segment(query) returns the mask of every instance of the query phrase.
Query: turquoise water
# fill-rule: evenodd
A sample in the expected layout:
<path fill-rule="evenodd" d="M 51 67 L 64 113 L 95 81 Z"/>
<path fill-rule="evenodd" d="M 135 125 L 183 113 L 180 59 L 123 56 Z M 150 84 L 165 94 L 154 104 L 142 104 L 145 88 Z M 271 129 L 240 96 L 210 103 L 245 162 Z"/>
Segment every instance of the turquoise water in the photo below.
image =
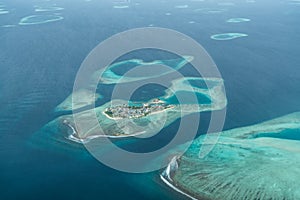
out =
<path fill-rule="evenodd" d="M 196 103 L 194 102 L 195 100 L 191 97 L 196 97 L 198 102 L 201 104 L 209 104 L 211 103 L 211 99 L 205 95 L 204 94 L 196 93 L 185 91 L 180 91 L 175 93 L 170 97 L 165 99 L 163 98 L 160 99 L 170 104 L 176 104 L 174 105 L 181 104 L 192 104 Z"/>
<path fill-rule="evenodd" d="M 218 135 L 212 134 L 212 137 L 219 137 L 213 149 L 208 155 L 203 158 L 198 157 L 200 149 L 205 147 L 204 143 L 205 137 L 204 135 L 196 139 L 189 149 L 183 156 L 176 160 L 178 167 L 173 170 L 172 178 L 167 177 L 168 172 L 164 171 L 164 177 L 172 181 L 172 183 L 181 189 L 196 197 L 211 199 L 222 199 L 226 200 L 237 199 L 299 199 L 300 195 L 297 186 L 299 183 L 299 174 L 300 170 L 299 165 L 300 161 L 298 153 L 300 149 L 299 144 L 299 130 L 300 112 L 290 114 L 261 123 L 250 126 L 232 129 L 222 132 Z"/>
<path fill-rule="evenodd" d="M 191 86 L 196 87 L 202 89 L 208 89 L 208 87 L 205 82 L 206 81 L 198 81 L 192 80 L 188 80 L 188 82 Z"/>
<path fill-rule="evenodd" d="M 293 140 L 300 140 L 300 130 L 298 129 L 288 129 L 286 130 L 281 131 L 283 132 L 277 133 L 272 133 L 274 132 L 266 133 L 262 133 L 255 136 L 256 138 L 265 137 L 269 137 L 282 139 Z"/>
<path fill-rule="evenodd" d="M 69 0 L 61 1 L 36 1 L 2 0 L 0 5 L 5 5 L 0 13 L 0 154 L 1 161 L 0 172 L 1 199 L 158 199 L 180 199 L 184 198 L 161 183 L 157 172 L 146 174 L 130 174 L 118 172 L 103 165 L 90 156 L 81 146 L 68 141 L 58 142 L 47 132 L 36 141 L 37 131 L 47 123 L 61 114 L 52 110 L 72 92 L 74 79 L 82 61 L 95 46 L 112 35 L 131 28 L 156 26 L 174 29 L 190 36 L 204 46 L 216 63 L 225 81 L 228 103 L 228 108 L 225 129 L 253 124 L 300 110 L 300 83 L 299 32 L 300 7 L 287 1 L 262 0 L 251 3 L 235 0 L 233 5 L 219 5 L 217 1 L 206 1 L 202 2 L 178 0 L 172 1 L 131 1 L 129 7 L 114 9 L 115 4 L 108 0 L 100 1 Z M 35 5 L 46 7 L 50 4 L 64 9 L 46 14 L 62 16 L 64 19 L 41 24 L 22 26 L 17 25 L 23 17 L 35 15 Z M 137 143 L 132 147 L 129 142 L 121 145 L 134 151 L 159 147 L 168 142 L 175 132 L 179 122 L 175 121 L 164 134 L 158 136 L 155 141 Z M 233 32 L 243 33 L 249 36 L 225 41 L 210 40 L 212 35 Z M 202 119 L 200 134 L 206 131 L 209 113 L 204 113 Z M 243 23 L 227 23 L 228 18 L 249 18 L 251 21 Z M 151 60 L 162 59 L 161 57 L 140 54 L 140 59 Z M 149 95 L 145 92 L 144 99 L 149 99 L 153 91 L 146 89 Z M 292 134 L 287 133 L 281 137 L 294 138 Z M 186 71 L 187 75 L 194 76 L 195 71 Z M 105 97 L 109 95 L 108 89 L 103 92 Z M 181 8 L 175 8 L 180 5 L 189 5 Z M 157 92 L 158 97 L 162 94 Z"/>

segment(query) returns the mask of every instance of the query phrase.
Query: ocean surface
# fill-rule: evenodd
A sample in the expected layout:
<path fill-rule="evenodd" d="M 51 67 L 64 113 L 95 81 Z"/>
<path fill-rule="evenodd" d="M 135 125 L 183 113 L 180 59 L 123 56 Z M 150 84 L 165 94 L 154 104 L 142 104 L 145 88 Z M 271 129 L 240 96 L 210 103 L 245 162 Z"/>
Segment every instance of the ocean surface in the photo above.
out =
<path fill-rule="evenodd" d="M 51 0 L 47 1 L 35 0 L 1 0 L 0 23 L 0 189 L 0 199 L 138 199 L 184 199 L 184 197 L 165 186 L 159 179 L 159 172 L 144 174 L 131 174 L 119 172 L 101 164 L 78 145 L 71 145 L 67 148 L 49 139 L 40 143 L 32 140 L 36 133 L 47 123 L 60 115 L 54 112 L 55 107 L 65 99 L 72 92 L 74 79 L 81 64 L 90 51 L 102 41 L 117 33 L 133 28 L 144 27 L 162 27 L 177 30 L 193 38 L 205 48 L 217 65 L 225 82 L 228 105 L 224 130 L 254 124 L 300 110 L 300 45 L 300 2 L 293 0 L 259 0 L 255 1 L 237 0 L 220 1 L 206 0 L 202 1 L 190 0 L 134 0 L 123 3 L 105 0 Z M 27 25 L 18 24 L 23 17 L 38 15 L 63 16 L 46 23 Z M 215 40 L 210 36 L 223 33 L 242 33 L 248 36 L 228 40 Z M 247 18 L 251 21 L 235 23 L 225 22 L 232 18 Z M 34 10 L 39 7 L 48 8 L 48 11 Z M 176 129 L 176 121 L 169 130 Z M 155 144 L 159 146 L 161 139 Z M 52 9 L 58 7 L 64 9 Z"/>

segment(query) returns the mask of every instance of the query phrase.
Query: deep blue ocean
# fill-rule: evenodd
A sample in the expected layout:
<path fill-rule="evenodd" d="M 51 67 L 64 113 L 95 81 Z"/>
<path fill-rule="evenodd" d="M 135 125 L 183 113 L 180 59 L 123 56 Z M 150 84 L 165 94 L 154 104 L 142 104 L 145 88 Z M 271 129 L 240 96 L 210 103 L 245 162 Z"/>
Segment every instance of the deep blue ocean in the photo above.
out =
<path fill-rule="evenodd" d="M 224 129 L 229 129 L 257 123 L 300 110 L 300 4 L 295 1 L 281 0 L 257 0 L 251 3 L 244 0 L 227 0 L 233 4 L 218 4 L 226 1 L 208 0 L 201 2 L 189 0 L 133 0 L 127 3 L 128 8 L 114 8 L 115 2 L 106 0 L 52 0 L 48 1 L 34 0 L 0 0 L 9 13 L 0 15 L 0 182 L 0 199 L 136 199 L 185 199 L 164 185 L 159 179 L 159 172 L 144 174 L 129 174 L 116 171 L 105 166 L 87 154 L 83 148 L 71 146 L 67 150 L 49 139 L 46 143 L 38 144 L 31 142 L 33 135 L 47 123 L 59 116 L 54 111 L 55 107 L 71 93 L 76 73 L 87 54 L 102 41 L 115 34 L 133 28 L 153 26 L 173 29 L 181 32 L 195 39 L 207 50 L 217 65 L 224 79 L 228 101 L 226 122 Z M 43 24 L 22 26 L 18 24 L 21 18 L 35 14 L 34 5 L 55 5 L 65 9 L 54 12 L 64 17 L 63 20 Z M 228 32 L 244 33 L 249 36 L 225 41 L 212 40 L 209 36 Z M 225 20 L 238 17 L 248 18 L 252 21 L 239 23 L 227 23 Z M 225 9 L 219 13 L 206 13 L 194 11 L 202 8 Z M 185 8 L 175 8 L 179 5 L 189 5 Z M 17 25 L 12 27 L 2 27 L 6 25 Z"/>

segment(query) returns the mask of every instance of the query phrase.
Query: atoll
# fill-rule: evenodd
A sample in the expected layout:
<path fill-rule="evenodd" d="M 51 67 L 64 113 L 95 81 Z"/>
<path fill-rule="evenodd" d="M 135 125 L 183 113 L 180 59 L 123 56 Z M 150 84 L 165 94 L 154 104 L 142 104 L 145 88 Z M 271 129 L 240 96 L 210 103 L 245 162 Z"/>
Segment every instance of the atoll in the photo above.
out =
<path fill-rule="evenodd" d="M 96 85 L 103 84 L 108 84 L 125 83 L 142 80 L 150 78 L 158 77 L 173 72 L 172 70 L 178 70 L 185 66 L 188 62 L 192 61 L 193 57 L 189 56 L 184 56 L 183 58 L 167 60 L 158 60 L 150 62 L 145 62 L 142 60 L 134 59 L 117 62 L 113 64 L 95 72 L 91 77 L 90 81 L 91 82 L 87 84 L 92 87 Z M 91 105 L 103 97 L 100 94 L 91 92 L 89 87 L 85 88 L 82 88 L 70 95 L 61 103 L 56 107 L 55 111 L 73 111 Z M 171 69 L 163 70 L 159 70 L 153 74 L 146 76 L 135 76 L 137 77 L 131 76 L 118 74 L 114 71 L 121 68 L 130 66 L 129 70 L 130 69 L 136 67 L 146 68 L 149 69 L 155 65 L 166 65 Z"/>
<path fill-rule="evenodd" d="M 75 113 L 71 115 L 64 115 L 45 125 L 53 131 L 53 126 L 65 131 L 60 131 L 67 139 L 82 143 L 86 143 L 93 139 L 101 137 L 107 137 L 116 138 L 129 137 L 139 135 L 152 135 L 163 128 L 169 125 L 179 118 L 193 113 L 200 112 L 218 110 L 222 109 L 228 105 L 224 91 L 223 79 L 211 78 L 184 77 L 173 81 L 170 87 L 165 90 L 163 96 L 156 97 L 146 102 L 143 101 L 131 102 L 119 99 L 115 99 L 95 108 Z M 71 109 L 70 104 L 70 97 L 57 108 L 64 109 Z M 82 95 L 78 92 L 77 96 L 81 99 Z M 77 102 L 79 107 L 82 105 L 81 102 Z M 96 98 L 86 98 L 94 101 Z M 96 118 L 96 120 L 90 120 Z M 73 102 L 74 105 L 74 97 Z"/>

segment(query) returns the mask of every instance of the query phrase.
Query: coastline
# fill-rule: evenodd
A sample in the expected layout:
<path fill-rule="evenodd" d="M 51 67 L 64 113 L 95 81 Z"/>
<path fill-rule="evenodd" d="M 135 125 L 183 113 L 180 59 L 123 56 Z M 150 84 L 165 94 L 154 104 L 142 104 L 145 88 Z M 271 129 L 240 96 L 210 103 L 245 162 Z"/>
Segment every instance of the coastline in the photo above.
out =
<path fill-rule="evenodd" d="M 178 168 L 178 161 L 176 160 L 180 159 L 180 156 L 174 156 L 171 160 L 167 166 L 160 174 L 160 178 L 163 183 L 170 188 L 175 191 L 192 200 L 211 200 L 211 199 L 204 196 L 199 195 L 190 193 L 190 192 L 185 189 L 175 185 L 176 184 L 173 179 L 172 176 L 172 172 L 176 171 Z"/>
<path fill-rule="evenodd" d="M 111 138 L 113 139 L 124 138 L 137 136 L 145 133 L 145 131 L 134 133 L 135 134 L 125 135 L 116 136 L 110 135 L 94 135 L 84 138 L 79 138 L 76 130 L 71 124 L 66 121 L 64 121 L 63 124 L 69 127 L 72 131 L 73 132 L 66 137 L 65 138 L 74 142 L 82 144 L 85 144 L 89 142 L 94 139 L 99 138 Z"/>
<path fill-rule="evenodd" d="M 77 138 L 76 136 L 72 135 L 72 134 L 65 138 L 72 141 L 75 142 L 83 144 L 85 144 L 89 142 L 94 139 L 101 138 L 109 138 L 114 139 L 125 138 L 134 137 L 145 133 L 143 132 L 137 132 L 139 133 L 134 133 L 134 134 L 118 136 L 106 135 L 98 135 L 90 136 L 84 139 Z"/>
<path fill-rule="evenodd" d="M 195 200 L 199 200 L 191 195 L 193 194 L 189 194 L 182 189 L 178 187 L 177 187 L 171 182 L 175 182 L 172 179 L 171 172 L 176 171 L 178 167 L 178 164 L 177 159 L 179 158 L 178 156 L 174 156 L 171 160 L 168 165 L 165 169 L 160 175 L 160 179 L 169 187 L 175 191 L 189 198 L 190 199 Z"/>
<path fill-rule="evenodd" d="M 180 189 L 175 186 L 169 181 L 161 174 L 160 175 L 160 179 L 169 187 L 175 191 L 193 200 L 198 200 L 198 199 L 193 197 L 187 193 Z"/>

